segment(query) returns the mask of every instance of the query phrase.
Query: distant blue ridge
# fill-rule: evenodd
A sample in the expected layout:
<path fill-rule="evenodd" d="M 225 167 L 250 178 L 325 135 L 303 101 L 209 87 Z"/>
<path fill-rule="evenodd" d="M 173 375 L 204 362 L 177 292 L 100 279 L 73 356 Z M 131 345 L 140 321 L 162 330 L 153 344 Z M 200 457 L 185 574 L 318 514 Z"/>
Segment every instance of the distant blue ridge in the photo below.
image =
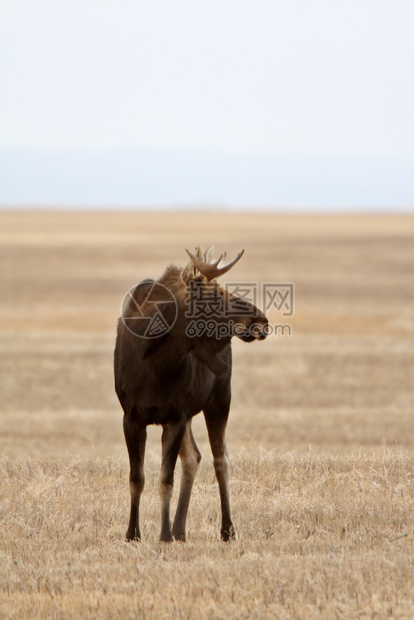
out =
<path fill-rule="evenodd" d="M 414 157 L 335 157 L 295 155 L 281 156 L 237 155 L 204 152 L 151 150 L 113 149 L 99 151 L 87 150 L 41 150 L 17 149 L 0 149 L 0 207 L 39 205 L 47 207 L 110 207 L 114 206 L 133 207 L 224 207 L 292 209 L 414 210 Z"/>

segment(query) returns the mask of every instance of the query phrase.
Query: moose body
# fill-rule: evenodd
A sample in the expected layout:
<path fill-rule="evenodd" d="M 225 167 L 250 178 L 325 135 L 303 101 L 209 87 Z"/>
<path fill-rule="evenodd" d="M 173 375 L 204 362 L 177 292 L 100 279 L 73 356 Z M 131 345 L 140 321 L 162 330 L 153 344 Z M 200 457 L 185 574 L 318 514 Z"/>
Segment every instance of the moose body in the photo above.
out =
<path fill-rule="evenodd" d="M 127 540 L 140 539 L 139 514 L 139 503 L 144 484 L 144 458 L 147 426 L 151 424 L 162 425 L 162 460 L 160 482 L 161 510 L 161 541 L 185 540 L 185 526 L 193 481 L 201 458 L 191 430 L 191 418 L 202 410 L 205 417 L 220 493 L 222 514 L 221 537 L 227 541 L 235 536 L 231 518 L 228 487 L 229 473 L 225 434 L 231 399 L 231 337 L 235 335 L 248 342 L 266 337 L 267 320 L 263 313 L 250 303 L 231 294 L 219 286 L 215 278 L 229 270 L 242 254 L 229 264 L 219 267 L 219 261 L 211 262 L 212 248 L 205 253 L 199 248 L 185 269 L 170 266 L 158 281 L 145 280 L 132 291 L 119 320 L 114 360 L 115 388 L 124 412 L 124 431 L 130 462 L 130 482 L 131 506 L 129 526 L 126 535 Z M 218 312 L 214 319 L 218 328 L 213 335 L 192 333 L 188 330 L 191 318 L 187 316 L 186 295 L 190 284 L 202 295 L 207 294 L 210 300 L 226 305 L 228 313 Z M 170 524 L 170 503 L 173 486 L 174 470 L 179 454 L 182 466 L 181 484 L 177 508 L 172 528 Z M 157 337 L 149 338 L 144 336 L 148 321 L 152 320 L 158 311 L 169 327 Z M 172 297 L 166 301 L 164 292 L 169 291 Z"/>

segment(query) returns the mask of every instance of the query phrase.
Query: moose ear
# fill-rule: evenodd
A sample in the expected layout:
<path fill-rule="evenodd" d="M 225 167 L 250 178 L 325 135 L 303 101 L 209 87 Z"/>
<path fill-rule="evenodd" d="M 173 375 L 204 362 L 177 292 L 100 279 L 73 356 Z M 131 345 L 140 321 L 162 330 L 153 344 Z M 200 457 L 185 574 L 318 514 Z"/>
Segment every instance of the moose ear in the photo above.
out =
<path fill-rule="evenodd" d="M 202 339 L 196 339 L 194 349 L 195 355 L 200 362 L 204 364 L 217 376 L 224 376 L 230 367 L 229 365 L 229 361 L 226 357 L 225 351 L 223 350 L 226 343 L 223 342 L 219 344 L 218 341 L 200 338 Z"/>
<path fill-rule="evenodd" d="M 212 261 L 214 252 L 214 246 L 211 246 L 205 251 L 204 256 L 205 257 L 201 257 L 204 262 L 209 263 Z"/>
<path fill-rule="evenodd" d="M 190 280 L 194 280 L 196 278 L 197 274 L 196 268 L 195 267 L 191 260 L 182 271 L 181 273 L 181 277 L 184 283 L 187 284 Z"/>
<path fill-rule="evenodd" d="M 195 266 L 192 260 L 191 260 L 181 272 L 181 277 L 184 283 L 186 284 L 191 280 L 197 279 L 200 275 L 198 270 Z M 195 248 L 195 254 L 199 259 L 203 260 L 204 256 L 203 247 L 199 246 Z M 205 254 L 211 250 L 210 247 Z"/>

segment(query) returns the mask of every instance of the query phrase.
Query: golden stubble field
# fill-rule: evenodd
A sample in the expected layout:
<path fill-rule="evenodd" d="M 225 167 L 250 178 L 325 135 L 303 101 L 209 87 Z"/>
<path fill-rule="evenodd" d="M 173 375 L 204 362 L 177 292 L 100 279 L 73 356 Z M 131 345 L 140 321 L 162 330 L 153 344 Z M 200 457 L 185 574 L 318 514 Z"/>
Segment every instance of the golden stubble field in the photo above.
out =
<path fill-rule="evenodd" d="M 215 213 L 79 213 L 69 212 L 0 212 L 0 618 L 65 618 L 408 618 L 414 618 L 414 216 L 223 214 Z M 142 503 L 142 544 L 124 543 L 129 501 L 127 456 L 122 433 L 122 414 L 113 390 L 112 357 L 116 322 L 124 293 L 142 278 L 160 276 L 168 263 L 185 264 L 185 247 L 212 244 L 232 257 L 244 246 L 246 255 L 223 280 L 242 282 L 295 282 L 295 317 L 270 313 L 272 323 L 291 323 L 292 337 L 269 337 L 264 343 L 234 343 L 233 400 L 228 430 L 233 518 L 239 538 L 231 545 L 219 542 L 219 497 L 202 415 L 194 421 L 194 433 L 203 456 L 190 504 L 187 543 L 159 544 L 160 517 L 157 483 L 160 460 L 160 428 L 150 428 L 146 460 L 146 483 Z"/>

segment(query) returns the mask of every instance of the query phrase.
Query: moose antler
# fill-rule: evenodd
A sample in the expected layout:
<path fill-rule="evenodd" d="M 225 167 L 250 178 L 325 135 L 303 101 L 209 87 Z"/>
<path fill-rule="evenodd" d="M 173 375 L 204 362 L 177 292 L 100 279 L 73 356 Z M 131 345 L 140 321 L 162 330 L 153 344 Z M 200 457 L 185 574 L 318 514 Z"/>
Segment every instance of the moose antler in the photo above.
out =
<path fill-rule="evenodd" d="M 208 281 L 220 276 L 229 271 L 238 261 L 242 256 L 244 252 L 244 249 L 230 262 L 219 267 L 219 263 L 223 260 L 223 264 L 226 258 L 226 253 L 221 254 L 218 260 L 212 261 L 213 246 L 204 253 L 204 261 L 202 257 L 203 255 L 202 249 L 200 252 L 200 248 L 196 248 L 196 255 L 194 255 L 186 249 L 186 251 L 190 257 L 194 267 L 203 275 L 207 278 Z"/>

